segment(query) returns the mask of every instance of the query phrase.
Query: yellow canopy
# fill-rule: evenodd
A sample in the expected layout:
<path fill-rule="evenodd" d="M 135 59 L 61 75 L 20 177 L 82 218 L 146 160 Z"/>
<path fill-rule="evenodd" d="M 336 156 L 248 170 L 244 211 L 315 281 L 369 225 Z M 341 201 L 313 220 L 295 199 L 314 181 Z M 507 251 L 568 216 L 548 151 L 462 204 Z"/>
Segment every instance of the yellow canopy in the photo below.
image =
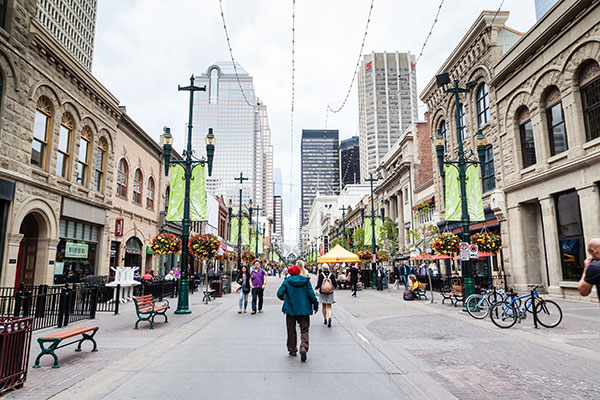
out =
<path fill-rule="evenodd" d="M 318 263 L 329 263 L 352 262 L 360 262 L 360 258 L 358 256 L 339 245 L 337 245 L 327 253 L 322 256 L 318 258 Z"/>

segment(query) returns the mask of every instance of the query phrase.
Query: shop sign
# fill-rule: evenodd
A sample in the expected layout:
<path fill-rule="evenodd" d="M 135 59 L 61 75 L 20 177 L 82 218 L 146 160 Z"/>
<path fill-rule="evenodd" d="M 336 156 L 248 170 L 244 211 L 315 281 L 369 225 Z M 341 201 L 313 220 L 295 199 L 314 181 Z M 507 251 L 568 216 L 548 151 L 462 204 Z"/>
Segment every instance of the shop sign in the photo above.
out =
<path fill-rule="evenodd" d="M 118 218 L 115 222 L 115 236 L 123 236 L 123 233 L 124 221 L 122 218 Z"/>
<path fill-rule="evenodd" d="M 82 243 L 76 243 L 67 241 L 65 249 L 65 258 L 88 258 L 88 244 Z"/>

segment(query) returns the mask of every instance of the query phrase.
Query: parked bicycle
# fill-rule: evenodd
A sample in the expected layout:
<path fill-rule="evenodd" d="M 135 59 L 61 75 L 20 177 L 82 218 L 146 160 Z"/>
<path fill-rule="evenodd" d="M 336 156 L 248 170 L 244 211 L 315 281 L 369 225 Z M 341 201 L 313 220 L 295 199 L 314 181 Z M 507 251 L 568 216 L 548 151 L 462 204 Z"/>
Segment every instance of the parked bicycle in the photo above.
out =
<path fill-rule="evenodd" d="M 465 301 L 465 306 L 469 315 L 477 319 L 483 319 L 487 317 L 492 306 L 499 301 L 506 300 L 508 297 L 506 293 L 503 289 L 497 289 L 493 288 L 483 292 L 480 294 L 471 294 Z"/>
<path fill-rule="evenodd" d="M 530 293 L 522 296 L 515 293 L 511 293 L 507 294 L 510 300 L 506 299 L 498 302 L 493 305 L 490 310 L 490 315 L 493 323 L 497 326 L 504 329 L 512 327 L 515 323 L 520 322 L 527 317 L 527 312 L 531 313 L 535 312 L 537 316 L 537 320 L 543 327 L 552 328 L 558 326 L 562 320 L 562 310 L 554 301 L 542 299 L 536 290 L 544 287 L 540 285 L 527 285 L 532 288 Z"/>

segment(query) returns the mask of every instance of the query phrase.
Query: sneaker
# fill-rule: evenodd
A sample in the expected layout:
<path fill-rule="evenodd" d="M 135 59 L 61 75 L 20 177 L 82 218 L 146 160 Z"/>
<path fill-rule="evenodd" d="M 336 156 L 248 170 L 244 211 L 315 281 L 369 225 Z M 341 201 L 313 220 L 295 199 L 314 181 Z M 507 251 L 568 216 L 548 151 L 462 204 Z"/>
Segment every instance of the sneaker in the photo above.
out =
<path fill-rule="evenodd" d="M 238 312 L 238 314 L 241 314 L 242 312 L 241 308 Z"/>
<path fill-rule="evenodd" d="M 328 321 L 327 325 L 330 329 L 331 325 L 331 318 L 329 318 Z"/>
<path fill-rule="evenodd" d="M 300 351 L 301 361 L 304 362 L 306 361 L 307 357 L 307 353 L 304 351 Z"/>
<path fill-rule="evenodd" d="M 289 351 L 289 353 L 288 351 L 289 355 L 295 357 L 297 354 L 297 352 L 295 352 Z"/>
<path fill-rule="evenodd" d="M 324 325 L 327 325 L 327 319 L 324 319 Z"/>
<path fill-rule="evenodd" d="M 256 311 L 252 311 L 251 314 L 252 315 L 256 314 Z"/>

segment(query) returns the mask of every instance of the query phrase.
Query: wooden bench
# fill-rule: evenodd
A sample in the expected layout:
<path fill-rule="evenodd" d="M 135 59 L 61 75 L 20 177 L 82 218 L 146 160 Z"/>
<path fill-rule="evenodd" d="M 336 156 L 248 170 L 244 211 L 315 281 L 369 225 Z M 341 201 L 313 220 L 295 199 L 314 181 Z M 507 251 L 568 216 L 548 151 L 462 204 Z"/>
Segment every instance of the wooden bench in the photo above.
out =
<path fill-rule="evenodd" d="M 138 329 L 139 322 L 144 321 L 148 321 L 150 324 L 150 329 L 154 329 L 153 328 L 154 319 L 156 315 L 162 315 L 165 319 L 165 323 L 168 323 L 168 318 L 166 312 L 170 307 L 167 299 L 163 300 L 163 304 L 158 306 L 156 305 L 152 295 L 144 295 L 146 296 L 134 297 L 134 301 L 138 318 L 138 320 L 135 325 L 134 329 Z"/>
<path fill-rule="evenodd" d="M 40 367 L 39 363 L 40 359 L 43 355 L 52 355 L 54 359 L 54 363 L 52 368 L 59 368 L 58 362 L 58 358 L 55 352 L 58 348 L 62 348 L 71 344 L 78 343 L 78 345 L 75 351 L 79 352 L 81 349 L 82 342 L 88 340 L 93 343 L 93 352 L 97 352 L 97 344 L 93 337 L 99 328 L 96 326 L 89 326 L 87 327 L 76 327 L 68 329 L 38 338 L 37 340 L 40 346 L 41 350 L 40 354 L 36 358 L 33 368 L 38 368 Z M 82 338 L 76 340 L 65 344 L 60 345 L 63 340 L 79 335 L 82 335 Z M 45 346 L 46 343 L 50 343 L 48 347 Z"/>
<path fill-rule="evenodd" d="M 456 307 L 459 301 L 463 301 L 464 299 L 464 288 L 461 286 L 457 286 L 453 285 L 450 290 L 441 291 L 440 294 L 443 298 L 442 303 L 443 305 L 444 301 L 449 299 L 454 306 Z"/>
<path fill-rule="evenodd" d="M 423 299 L 427 300 L 428 298 L 426 294 L 427 288 L 427 283 L 422 283 L 421 285 L 421 289 L 419 290 L 415 290 L 414 293 L 416 296 L 416 300 L 420 300 Z"/>
<path fill-rule="evenodd" d="M 216 297 L 216 290 L 212 289 L 207 289 L 209 290 L 203 290 L 203 294 L 204 294 L 202 301 L 210 301 L 211 297 L 212 297 L 213 301 Z"/>

